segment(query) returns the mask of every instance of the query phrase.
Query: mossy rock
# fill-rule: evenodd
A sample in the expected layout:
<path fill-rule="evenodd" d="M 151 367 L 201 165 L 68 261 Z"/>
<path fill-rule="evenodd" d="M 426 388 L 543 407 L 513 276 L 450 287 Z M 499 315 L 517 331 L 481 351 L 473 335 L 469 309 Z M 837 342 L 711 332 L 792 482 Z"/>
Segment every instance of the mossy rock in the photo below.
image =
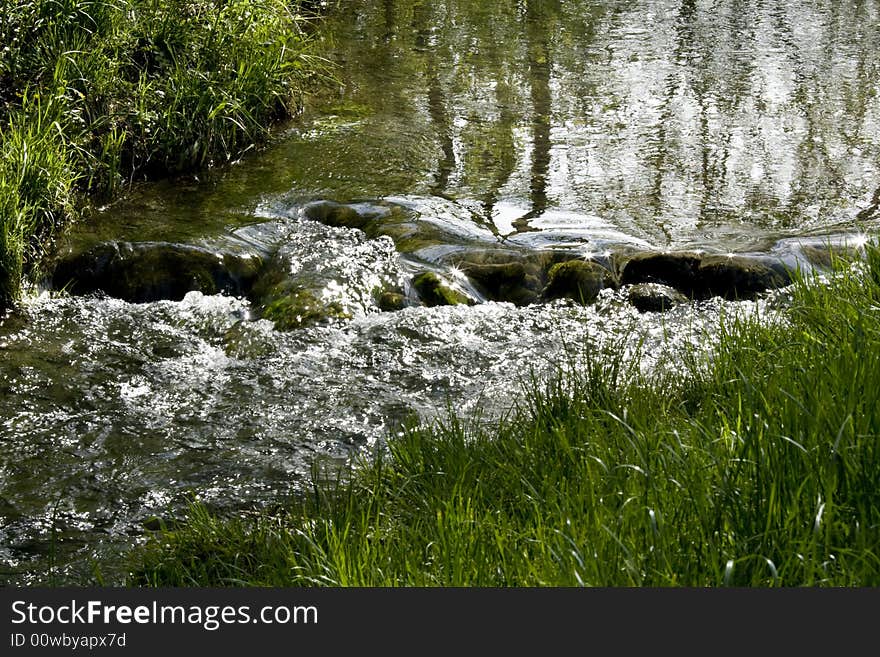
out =
<path fill-rule="evenodd" d="M 461 292 L 445 284 L 439 276 L 433 272 L 424 272 L 412 278 L 412 285 L 422 302 L 429 307 L 457 305 L 473 305 L 473 300 Z"/>
<path fill-rule="evenodd" d="M 603 288 L 614 286 L 614 280 L 609 271 L 596 263 L 579 259 L 556 263 L 549 268 L 547 283 L 542 293 L 542 297 L 547 300 L 568 298 L 585 305 L 594 302 Z"/>
<path fill-rule="evenodd" d="M 281 331 L 292 330 L 329 322 L 333 320 L 344 320 L 351 319 L 351 314 L 346 312 L 342 305 L 334 301 L 329 302 L 321 300 L 310 289 L 294 287 L 259 307 L 259 313 L 262 318 L 272 321 L 276 329 Z"/>
<path fill-rule="evenodd" d="M 733 300 L 754 298 L 757 294 L 772 289 L 782 287 L 791 283 L 791 276 L 782 262 L 759 256 L 715 255 L 702 255 L 690 252 L 671 252 L 638 254 L 628 259 L 622 267 L 621 284 L 656 283 L 672 287 L 692 298 L 706 298 L 718 296 Z"/>
<path fill-rule="evenodd" d="M 255 324 L 248 320 L 240 320 L 225 330 L 222 339 L 222 345 L 227 355 L 234 358 L 247 359 L 254 359 L 266 356 L 277 348 L 277 344 L 256 328 Z"/>
<path fill-rule="evenodd" d="M 373 222 L 389 214 L 389 210 L 383 207 L 366 204 L 342 204 L 327 200 L 322 200 L 307 204 L 303 209 L 303 214 L 308 218 L 333 227 L 342 227 L 364 229 Z"/>
<path fill-rule="evenodd" d="M 620 276 L 620 285 L 631 285 L 643 283 L 656 283 L 672 287 L 690 296 L 700 287 L 698 280 L 699 276 L 698 272 L 703 258 L 700 254 L 689 252 L 649 252 L 634 255 L 624 262 Z"/>
<path fill-rule="evenodd" d="M 452 264 L 465 274 L 480 294 L 491 301 L 509 302 L 519 306 L 525 306 L 539 301 L 541 292 L 545 282 L 544 267 L 542 256 L 538 254 L 530 254 L 504 249 L 484 249 L 455 254 Z"/>
<path fill-rule="evenodd" d="M 263 267 L 263 259 L 256 254 L 246 255 L 220 253 L 196 246 L 155 242 L 141 243 L 114 242 L 97 245 L 88 251 L 62 260 L 57 264 L 51 277 L 54 289 L 65 289 L 73 295 L 101 291 L 112 297 L 136 303 L 164 300 L 180 301 L 188 292 L 199 291 L 208 295 L 224 293 L 236 296 L 246 296 Z"/>
<path fill-rule="evenodd" d="M 288 263 L 281 257 L 277 255 L 266 266 L 262 274 L 252 287 L 249 297 L 256 314 L 260 317 L 273 322 L 277 330 L 291 330 L 328 322 L 335 320 L 350 319 L 351 315 L 337 302 L 323 300 L 318 296 L 325 282 L 306 279 L 290 279 Z"/>
<path fill-rule="evenodd" d="M 627 290 L 627 300 L 640 312 L 663 312 L 675 306 L 689 301 L 688 297 L 673 288 L 664 285 L 653 283 L 642 283 L 633 285 Z"/>
<path fill-rule="evenodd" d="M 803 245 L 800 249 L 803 257 L 811 266 L 822 269 L 831 269 L 835 262 L 851 262 L 858 259 L 859 255 L 856 249 L 849 247 L 834 245 L 827 245 L 822 247 L 810 245 Z"/>
<path fill-rule="evenodd" d="M 510 262 L 494 264 L 475 264 L 467 263 L 462 266 L 462 271 L 466 274 L 485 297 L 494 301 L 509 302 L 519 306 L 529 305 L 539 300 L 542 287 L 539 268 L 531 267 L 522 262 Z"/>
<path fill-rule="evenodd" d="M 392 239 L 398 252 L 405 254 L 414 254 L 420 251 L 446 243 L 443 234 L 434 227 L 410 220 L 400 220 L 396 222 L 379 222 L 365 231 L 369 237 L 374 238 L 381 236 L 386 236 Z"/>
<path fill-rule="evenodd" d="M 519 306 L 525 306 L 541 301 L 542 292 L 547 283 L 549 270 L 555 265 L 576 258 L 571 252 L 553 250 L 537 251 L 522 251 L 505 248 L 493 248 L 463 249 L 459 248 L 442 259 L 443 263 L 455 267 L 467 276 L 474 288 L 485 298 L 492 301 L 509 302 Z"/>
<path fill-rule="evenodd" d="M 392 312 L 401 310 L 406 307 L 407 303 L 406 297 L 402 292 L 389 290 L 384 290 L 378 295 L 377 304 L 380 309 L 385 312 Z"/>
<path fill-rule="evenodd" d="M 753 298 L 759 293 L 786 286 L 792 282 L 791 274 L 781 263 L 765 258 L 738 256 L 713 255 L 704 257 L 697 272 L 700 285 L 698 291 L 703 296 L 720 296 L 732 300 Z"/>

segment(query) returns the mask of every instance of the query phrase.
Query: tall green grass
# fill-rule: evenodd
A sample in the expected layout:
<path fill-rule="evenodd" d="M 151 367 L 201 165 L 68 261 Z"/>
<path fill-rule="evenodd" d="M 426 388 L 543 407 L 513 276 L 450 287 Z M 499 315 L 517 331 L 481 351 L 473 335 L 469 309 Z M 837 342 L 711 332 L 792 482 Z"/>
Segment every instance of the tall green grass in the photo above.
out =
<path fill-rule="evenodd" d="M 293 113 L 310 78 L 325 70 L 313 53 L 298 1 L 272 0 L 4 0 L 0 25 L 0 186 L 0 307 L 18 299 L 23 271 L 39 261 L 40 252 L 57 228 L 86 208 L 91 199 L 111 199 L 130 180 L 163 176 L 227 161 L 267 139 L 272 123 Z"/>
<path fill-rule="evenodd" d="M 19 296 L 24 263 L 35 260 L 39 255 L 38 248 L 73 211 L 74 189 L 80 175 L 70 157 L 58 119 L 60 111 L 54 99 L 36 95 L 22 94 L 19 110 L 10 117 L 7 125 L 0 128 L 0 305 Z"/>
<path fill-rule="evenodd" d="M 831 284 L 801 279 L 783 315 L 727 319 L 720 342 L 707 352 L 694 350 L 678 375 L 644 375 L 619 352 L 600 355 L 575 373 L 525 387 L 520 409 L 490 428 L 454 418 L 427 428 L 415 427 L 389 441 L 387 453 L 331 483 L 317 483 L 309 496 L 283 512 L 222 519 L 197 504 L 183 526 L 159 534 L 137 557 L 132 585 L 526 586 L 877 586 L 880 576 L 880 252 L 872 246 L 863 267 L 841 267 Z"/>

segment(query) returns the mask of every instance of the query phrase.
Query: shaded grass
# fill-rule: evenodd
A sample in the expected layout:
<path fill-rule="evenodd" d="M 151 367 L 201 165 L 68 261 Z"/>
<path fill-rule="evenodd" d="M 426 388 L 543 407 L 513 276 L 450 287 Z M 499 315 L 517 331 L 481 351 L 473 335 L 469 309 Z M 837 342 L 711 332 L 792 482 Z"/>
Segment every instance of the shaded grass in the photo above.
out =
<path fill-rule="evenodd" d="M 298 1 L 270 0 L 9 0 L 4 4 L 0 26 L 0 212 L 0 307 L 15 301 L 21 294 L 22 275 L 35 264 L 57 228 L 77 216 L 91 201 L 111 199 L 131 180 L 158 177 L 226 162 L 267 139 L 271 124 L 297 111 L 299 97 L 311 78 L 326 73 L 323 65 L 311 52 L 311 41 L 304 30 L 306 19 L 299 11 Z"/>
<path fill-rule="evenodd" d="M 310 496 L 283 512 L 222 519 L 196 504 L 183 526 L 159 534 L 137 556 L 132 585 L 532 586 L 875 586 L 880 584 L 880 450 L 880 251 L 871 247 L 864 267 L 842 268 L 830 284 L 803 279 L 795 286 L 791 304 L 781 318 L 748 316 L 727 320 L 719 343 L 708 354 L 694 350 L 680 376 L 645 376 L 619 353 L 601 354 L 575 373 L 527 385 L 521 408 L 491 427 L 454 418 L 430 427 L 414 427 L 389 441 L 388 452 L 329 483 L 316 484 Z"/>

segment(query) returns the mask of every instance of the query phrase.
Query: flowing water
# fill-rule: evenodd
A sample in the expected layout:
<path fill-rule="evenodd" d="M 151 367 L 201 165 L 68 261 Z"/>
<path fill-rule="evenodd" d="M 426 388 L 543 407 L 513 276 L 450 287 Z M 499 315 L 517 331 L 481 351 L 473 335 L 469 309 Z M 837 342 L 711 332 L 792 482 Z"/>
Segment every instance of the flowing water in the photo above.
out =
<path fill-rule="evenodd" d="M 190 292 L 182 300 L 129 303 L 98 294 L 74 297 L 46 290 L 0 324 L 0 578 L 7 583 L 90 582 L 97 562 L 104 582 L 118 581 L 125 563 L 116 557 L 143 539 L 154 517 L 171 518 L 195 495 L 215 508 L 233 510 L 280 503 L 309 481 L 312 463 L 370 453 L 409 419 L 430 420 L 451 408 L 464 415 L 495 417 L 516 402 L 522 381 L 578 362 L 608 344 L 644 342 L 644 367 L 673 366 L 675 353 L 689 345 L 708 345 L 720 315 L 746 305 L 716 299 L 640 315 L 618 291 L 605 290 L 589 308 L 562 301 L 521 306 L 495 302 L 381 312 L 367 293 L 381 280 L 402 285 L 424 267 L 454 275 L 445 257 L 452 250 L 492 246 L 524 252 L 556 248 L 588 256 L 614 250 L 690 249 L 774 254 L 796 265 L 803 242 L 841 241 L 876 232 L 880 199 L 880 2 L 870 0 L 798 2 L 521 0 L 517 2 L 353 0 L 332 8 L 321 30 L 323 48 L 340 82 L 310 100 L 302 117 L 285 128 L 269 148 L 197 177 L 140 187 L 73 230 L 62 250 L 80 251 L 102 240 L 165 241 L 264 253 L 279 252 L 346 309 L 346 318 L 281 332 L 256 314 L 247 299 Z M 301 208 L 318 199 L 404 209 L 426 235 L 414 248 L 310 220 Z"/>

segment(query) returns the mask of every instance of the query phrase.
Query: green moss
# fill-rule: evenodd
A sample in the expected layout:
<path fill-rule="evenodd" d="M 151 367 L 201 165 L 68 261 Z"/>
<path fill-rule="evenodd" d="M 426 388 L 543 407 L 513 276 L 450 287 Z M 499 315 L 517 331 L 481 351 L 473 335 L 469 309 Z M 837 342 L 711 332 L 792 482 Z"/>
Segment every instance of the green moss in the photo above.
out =
<path fill-rule="evenodd" d="M 548 281 L 543 293 L 543 297 L 548 300 L 562 298 L 568 298 L 584 304 L 593 303 L 603 287 L 609 287 L 613 285 L 610 273 L 601 266 L 594 263 L 582 260 L 569 260 L 552 266 L 548 273 Z"/>
<path fill-rule="evenodd" d="M 461 268 L 487 298 L 496 301 L 509 302 L 522 306 L 536 302 L 540 295 L 541 288 L 540 271 L 534 263 L 528 262 L 513 261 L 500 263 L 462 263 Z"/>
<path fill-rule="evenodd" d="M 351 319 L 351 314 L 346 312 L 342 305 L 337 302 L 326 302 L 317 298 L 312 291 L 302 288 L 296 288 L 270 302 L 261 309 L 261 316 L 273 322 L 277 330 L 291 330 L 326 322 L 330 320 L 342 320 Z"/>
<path fill-rule="evenodd" d="M 437 230 L 411 221 L 392 222 L 384 221 L 374 229 L 365 231 L 371 237 L 387 236 L 391 238 L 398 252 L 405 254 L 413 254 L 423 249 L 436 246 L 445 242 Z"/>
<path fill-rule="evenodd" d="M 352 119 L 358 119 L 367 117 L 375 113 L 375 109 L 369 106 L 353 102 L 340 103 L 328 108 L 327 113 L 333 115 L 343 118 Z"/>
<path fill-rule="evenodd" d="M 380 309 L 383 311 L 389 312 L 401 310 L 406 306 L 406 297 L 401 293 L 393 291 L 384 291 L 379 294 L 377 303 Z"/>
<path fill-rule="evenodd" d="M 428 306 L 470 305 L 474 302 L 464 294 L 444 284 L 441 278 L 433 272 L 424 272 L 413 278 L 412 284 L 423 302 Z"/>

